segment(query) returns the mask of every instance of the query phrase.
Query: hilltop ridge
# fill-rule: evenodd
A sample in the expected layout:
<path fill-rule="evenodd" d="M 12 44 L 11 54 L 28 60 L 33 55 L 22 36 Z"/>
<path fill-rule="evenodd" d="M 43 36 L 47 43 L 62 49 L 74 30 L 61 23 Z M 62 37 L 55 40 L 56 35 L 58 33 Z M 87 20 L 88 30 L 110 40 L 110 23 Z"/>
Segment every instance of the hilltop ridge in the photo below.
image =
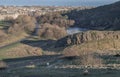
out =
<path fill-rule="evenodd" d="M 87 28 L 97 30 L 120 30 L 120 8 L 119 10 L 120 6 L 120 1 L 118 1 L 118 2 L 111 4 L 98 7 L 90 9 L 82 10 L 77 11 L 79 10 L 72 10 L 71 12 L 67 13 L 68 17 L 71 19 L 75 20 L 76 24 L 75 22 L 75 26 L 81 27 L 83 28 Z"/>

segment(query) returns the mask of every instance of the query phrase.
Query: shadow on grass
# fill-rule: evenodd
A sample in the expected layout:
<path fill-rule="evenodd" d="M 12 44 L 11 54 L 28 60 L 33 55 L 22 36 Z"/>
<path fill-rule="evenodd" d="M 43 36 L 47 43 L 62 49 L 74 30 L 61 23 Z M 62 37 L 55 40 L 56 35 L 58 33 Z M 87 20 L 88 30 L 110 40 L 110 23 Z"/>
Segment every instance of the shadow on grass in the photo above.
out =
<path fill-rule="evenodd" d="M 21 41 L 21 43 L 29 45 L 33 47 L 38 47 L 45 51 L 59 51 L 63 49 L 61 48 L 55 48 L 56 40 L 25 40 Z"/>
<path fill-rule="evenodd" d="M 25 57 L 17 58 L 5 59 L 1 60 L 7 63 L 8 62 L 16 62 L 23 61 L 30 60 L 43 59 L 47 59 L 57 57 L 62 56 L 60 55 L 45 55 L 41 56 L 33 56 Z"/>
<path fill-rule="evenodd" d="M 47 64 L 45 63 L 50 63 L 54 62 L 59 59 L 59 57 L 62 55 L 44 55 L 42 56 L 32 56 L 19 58 L 5 59 L 2 60 L 2 62 L 3 62 L 7 65 L 6 68 L 11 69 L 21 68 L 31 65 L 35 65 L 36 66 L 40 65 L 40 66 L 44 64 L 45 65 Z"/>

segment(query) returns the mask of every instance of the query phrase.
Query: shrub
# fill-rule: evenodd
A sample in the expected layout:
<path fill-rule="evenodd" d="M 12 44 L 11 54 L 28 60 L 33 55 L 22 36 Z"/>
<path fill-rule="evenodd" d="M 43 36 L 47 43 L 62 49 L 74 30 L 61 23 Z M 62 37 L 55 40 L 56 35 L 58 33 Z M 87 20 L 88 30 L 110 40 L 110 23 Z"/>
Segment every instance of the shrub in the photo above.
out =
<path fill-rule="evenodd" d="M 81 57 L 79 58 L 80 60 L 77 60 L 77 61 L 81 61 L 79 63 L 81 63 L 82 65 L 85 65 L 85 66 L 93 66 L 96 65 L 99 66 L 99 65 L 102 65 L 102 59 L 99 57 L 94 55 L 94 52 L 91 51 L 81 51 L 77 46 L 71 46 L 71 47 L 68 47 L 64 49 L 63 54 L 65 57 L 75 57 L 76 56 L 76 57 Z M 78 62 L 77 63 L 78 63 Z"/>
<path fill-rule="evenodd" d="M 62 16 L 60 13 L 56 12 L 55 13 L 51 13 L 47 14 L 37 17 L 37 21 L 41 24 L 47 23 L 52 24 L 58 25 L 60 27 L 67 27 L 71 26 L 75 23 L 74 20 L 69 20 L 67 16 Z"/>
<path fill-rule="evenodd" d="M 94 65 L 98 66 L 102 65 L 102 59 L 94 56 L 94 54 L 85 54 L 87 55 L 83 55 L 81 62 L 83 65 L 88 66 L 96 66 Z"/>
<path fill-rule="evenodd" d="M 41 24 L 42 28 L 40 30 L 39 28 L 38 35 L 41 37 L 47 39 L 59 39 L 65 36 L 66 36 L 67 33 L 66 32 L 65 28 L 60 28 L 60 27 L 56 25 L 53 25 L 46 23 L 42 25 Z"/>
<path fill-rule="evenodd" d="M 8 28 L 8 33 L 16 34 L 16 32 L 19 33 L 23 32 L 30 33 L 34 31 L 36 24 L 35 26 L 36 21 L 34 17 L 32 17 L 25 15 L 21 15 L 17 17 L 14 21 L 13 25 Z"/>
<path fill-rule="evenodd" d="M 11 34 L 17 35 L 18 34 L 22 32 L 23 31 L 25 31 L 17 24 L 13 24 L 15 25 L 10 26 L 8 30 L 8 33 Z"/>

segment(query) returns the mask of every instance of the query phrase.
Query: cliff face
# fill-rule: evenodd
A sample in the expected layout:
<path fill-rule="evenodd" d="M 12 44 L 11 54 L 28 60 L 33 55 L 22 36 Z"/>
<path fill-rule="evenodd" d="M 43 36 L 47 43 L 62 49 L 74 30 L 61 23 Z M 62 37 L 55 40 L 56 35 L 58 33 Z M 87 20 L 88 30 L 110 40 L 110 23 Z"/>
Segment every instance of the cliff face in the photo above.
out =
<path fill-rule="evenodd" d="M 106 40 L 107 42 L 108 40 L 112 42 L 114 41 L 112 40 L 119 40 L 118 42 L 120 43 L 120 31 L 88 31 L 86 32 L 81 32 L 76 34 L 70 35 L 58 40 L 56 44 L 56 47 L 64 47 L 68 46 L 81 44 L 91 42 L 91 43 L 94 42 L 99 42 L 100 43 L 101 42 L 102 44 L 102 40 L 103 42 L 104 40 L 103 45 L 105 41 L 107 44 Z"/>
<path fill-rule="evenodd" d="M 74 10 L 68 13 L 67 14 L 69 18 L 75 20 L 75 26 L 79 26 L 80 27 L 93 29 L 98 30 L 120 30 L 120 1 L 117 2 L 109 5 L 108 5 L 97 7 L 92 9 L 82 10 L 76 11 L 78 10 Z"/>

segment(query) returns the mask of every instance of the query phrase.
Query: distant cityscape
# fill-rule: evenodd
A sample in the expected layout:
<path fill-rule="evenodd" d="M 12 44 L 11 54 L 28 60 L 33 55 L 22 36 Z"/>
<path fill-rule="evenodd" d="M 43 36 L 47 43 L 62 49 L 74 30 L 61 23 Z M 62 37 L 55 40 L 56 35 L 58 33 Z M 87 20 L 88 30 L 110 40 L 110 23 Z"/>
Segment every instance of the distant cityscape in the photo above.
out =
<path fill-rule="evenodd" d="M 58 12 L 71 10 L 76 9 L 83 10 L 81 9 L 92 8 L 90 7 L 55 7 L 54 6 L 52 7 L 53 6 L 49 7 L 45 6 L 47 7 L 37 6 L 0 6 L 0 20 L 4 20 L 5 18 L 10 17 L 14 19 L 18 17 L 20 15 L 28 15 L 33 16 L 37 13 L 39 15 L 43 15 L 50 12 Z"/>

